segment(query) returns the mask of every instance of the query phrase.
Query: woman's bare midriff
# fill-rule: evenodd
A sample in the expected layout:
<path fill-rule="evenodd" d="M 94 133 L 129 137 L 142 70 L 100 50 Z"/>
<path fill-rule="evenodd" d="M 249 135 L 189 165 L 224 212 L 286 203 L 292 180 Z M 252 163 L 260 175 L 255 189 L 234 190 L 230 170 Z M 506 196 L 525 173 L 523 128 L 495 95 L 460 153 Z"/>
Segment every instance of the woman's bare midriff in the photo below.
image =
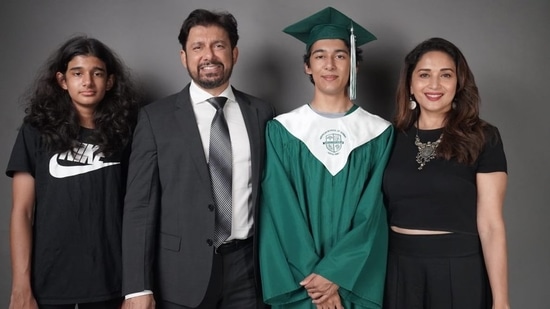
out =
<path fill-rule="evenodd" d="M 432 235 L 447 234 L 452 233 L 447 231 L 426 230 L 411 229 L 403 228 L 395 226 L 391 226 L 391 228 L 394 232 L 402 234 L 413 235 Z"/>

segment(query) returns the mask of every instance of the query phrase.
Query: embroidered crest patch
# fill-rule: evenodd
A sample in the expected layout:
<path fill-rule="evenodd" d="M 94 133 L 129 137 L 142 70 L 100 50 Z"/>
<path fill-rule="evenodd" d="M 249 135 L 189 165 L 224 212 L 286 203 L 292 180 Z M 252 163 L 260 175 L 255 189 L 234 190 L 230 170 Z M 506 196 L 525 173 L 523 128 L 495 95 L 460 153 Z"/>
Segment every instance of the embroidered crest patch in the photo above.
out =
<path fill-rule="evenodd" d="M 334 155 L 338 155 L 343 146 L 346 136 L 344 132 L 337 130 L 332 129 L 325 132 L 321 135 L 320 139 L 327 149 L 329 154 Z"/>

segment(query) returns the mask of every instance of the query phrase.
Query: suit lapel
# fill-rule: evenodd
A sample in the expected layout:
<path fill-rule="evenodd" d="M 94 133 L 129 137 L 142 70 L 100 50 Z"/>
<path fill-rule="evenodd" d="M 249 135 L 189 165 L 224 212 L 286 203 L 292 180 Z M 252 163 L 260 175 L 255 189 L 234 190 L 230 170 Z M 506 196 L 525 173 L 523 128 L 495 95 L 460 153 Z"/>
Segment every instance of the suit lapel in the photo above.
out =
<path fill-rule="evenodd" d="M 241 92 L 233 88 L 236 100 L 239 105 L 248 133 L 251 152 L 251 162 L 252 176 L 251 182 L 253 185 L 252 196 L 252 200 L 255 201 L 257 197 L 260 174 L 261 158 L 261 141 L 259 121 L 257 108 L 251 103 L 249 98 Z"/>
<path fill-rule="evenodd" d="M 182 143 L 182 151 L 188 152 L 194 163 L 201 181 L 210 183 L 210 181 L 207 163 L 204 152 L 201 138 L 189 93 L 189 84 L 177 95 L 175 105 L 176 107 L 174 115 L 181 129 Z"/>

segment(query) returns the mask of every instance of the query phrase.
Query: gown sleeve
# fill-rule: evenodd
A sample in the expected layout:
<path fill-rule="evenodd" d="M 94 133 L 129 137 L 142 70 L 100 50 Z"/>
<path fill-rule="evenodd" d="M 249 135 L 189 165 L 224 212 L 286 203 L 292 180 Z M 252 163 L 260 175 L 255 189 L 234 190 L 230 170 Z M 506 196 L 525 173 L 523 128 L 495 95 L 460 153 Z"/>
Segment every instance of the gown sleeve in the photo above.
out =
<path fill-rule="evenodd" d="M 265 302 L 272 305 L 280 305 L 295 302 L 307 298 L 307 293 L 299 284 L 311 271 L 320 259 L 316 252 L 313 239 L 308 229 L 307 219 L 300 206 L 300 199 L 292 185 L 292 181 L 286 160 L 282 155 L 285 145 L 284 140 L 286 131 L 275 119 L 268 123 L 266 130 L 266 163 L 262 185 L 262 195 L 260 211 L 259 232 L 259 251 L 263 293 Z"/>

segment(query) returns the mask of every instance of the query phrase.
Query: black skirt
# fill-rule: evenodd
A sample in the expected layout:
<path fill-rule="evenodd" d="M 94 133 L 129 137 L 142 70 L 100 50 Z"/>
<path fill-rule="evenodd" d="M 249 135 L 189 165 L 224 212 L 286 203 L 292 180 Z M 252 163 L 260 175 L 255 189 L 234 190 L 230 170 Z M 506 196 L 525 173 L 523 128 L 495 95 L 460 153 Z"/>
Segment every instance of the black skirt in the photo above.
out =
<path fill-rule="evenodd" d="M 389 251 L 384 304 L 385 309 L 478 309 L 492 308 L 492 296 L 478 236 L 455 233 L 436 235 L 406 235 L 390 231 Z"/>

